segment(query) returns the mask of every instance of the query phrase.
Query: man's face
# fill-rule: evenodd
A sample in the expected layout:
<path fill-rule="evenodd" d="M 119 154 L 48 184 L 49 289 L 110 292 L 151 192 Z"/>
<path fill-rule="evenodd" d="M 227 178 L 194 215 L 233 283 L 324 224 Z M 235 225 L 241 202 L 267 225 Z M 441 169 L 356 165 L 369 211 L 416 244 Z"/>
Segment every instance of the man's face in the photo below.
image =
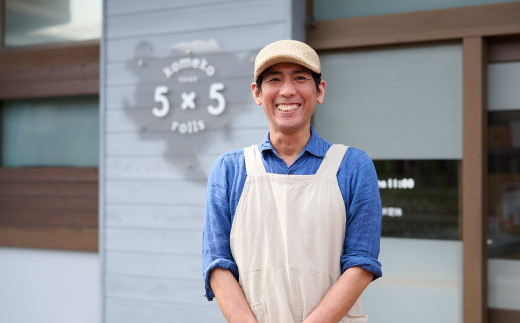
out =
<path fill-rule="evenodd" d="M 317 92 L 315 83 L 311 71 L 299 65 L 290 63 L 280 63 L 272 66 L 263 73 L 261 93 L 254 82 L 252 86 L 253 97 L 258 105 L 262 105 L 268 119 L 271 132 L 287 133 L 287 134 L 309 129 L 311 118 L 317 103 L 322 103 L 324 98 L 325 82 L 322 80 L 319 85 L 320 93 Z"/>

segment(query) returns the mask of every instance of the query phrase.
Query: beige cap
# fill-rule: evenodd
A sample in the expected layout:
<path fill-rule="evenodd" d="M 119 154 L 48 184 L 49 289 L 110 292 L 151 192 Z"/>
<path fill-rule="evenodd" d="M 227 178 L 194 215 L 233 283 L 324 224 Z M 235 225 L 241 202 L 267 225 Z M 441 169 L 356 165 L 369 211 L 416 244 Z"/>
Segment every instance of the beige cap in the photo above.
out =
<path fill-rule="evenodd" d="M 268 68 L 276 64 L 283 63 L 294 63 L 305 67 L 318 74 L 321 74 L 321 67 L 319 57 L 315 50 L 308 45 L 302 42 L 294 40 L 280 40 L 267 45 L 259 52 L 255 59 L 254 80 L 256 81 L 259 75 Z"/>

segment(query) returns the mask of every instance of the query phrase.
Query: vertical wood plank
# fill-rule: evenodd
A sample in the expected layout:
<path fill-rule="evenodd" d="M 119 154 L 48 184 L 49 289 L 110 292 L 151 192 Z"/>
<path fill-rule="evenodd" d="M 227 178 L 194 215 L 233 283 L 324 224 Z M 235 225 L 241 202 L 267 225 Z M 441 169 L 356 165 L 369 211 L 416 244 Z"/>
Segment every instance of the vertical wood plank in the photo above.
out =
<path fill-rule="evenodd" d="M 4 46 L 4 6 L 4 0 L 0 0 L 0 50 L 1 52 Z"/>
<path fill-rule="evenodd" d="M 482 37 L 469 37 L 463 39 L 463 156 L 462 169 L 463 231 L 463 264 L 464 276 L 463 307 L 464 323 L 487 323 L 487 258 L 486 235 L 486 207 L 484 198 L 486 162 L 486 135 L 487 113 L 485 103 L 486 80 L 485 69 L 486 64 L 484 42 Z"/>

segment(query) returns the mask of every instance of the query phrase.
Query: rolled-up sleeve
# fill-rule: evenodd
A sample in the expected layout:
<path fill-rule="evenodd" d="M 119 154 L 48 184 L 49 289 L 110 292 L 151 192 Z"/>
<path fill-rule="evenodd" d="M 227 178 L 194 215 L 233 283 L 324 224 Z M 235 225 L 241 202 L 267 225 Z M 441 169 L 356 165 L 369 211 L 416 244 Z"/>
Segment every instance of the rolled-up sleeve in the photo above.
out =
<path fill-rule="evenodd" d="M 352 167 L 346 179 L 346 183 L 348 192 L 348 198 L 346 202 L 347 214 L 344 248 L 344 252 L 341 258 L 342 273 L 350 267 L 358 266 L 366 269 L 374 274 L 374 280 L 382 276 L 382 270 L 380 261 L 378 259 L 380 248 L 382 210 L 377 177 L 374 165 L 370 158 L 364 152 L 357 150 L 353 156 L 352 160 L 348 161 L 349 167 Z"/>
<path fill-rule="evenodd" d="M 230 270 L 238 281 L 238 269 L 236 264 L 233 259 L 230 248 L 230 233 L 232 221 L 231 217 L 229 204 L 228 179 L 228 171 L 226 168 L 225 157 L 221 156 L 214 163 L 208 179 L 205 215 L 205 221 L 203 229 L 202 250 L 202 273 L 205 283 L 205 295 L 208 300 L 212 300 L 214 295 L 209 282 L 209 277 L 212 270 L 217 267 Z"/>

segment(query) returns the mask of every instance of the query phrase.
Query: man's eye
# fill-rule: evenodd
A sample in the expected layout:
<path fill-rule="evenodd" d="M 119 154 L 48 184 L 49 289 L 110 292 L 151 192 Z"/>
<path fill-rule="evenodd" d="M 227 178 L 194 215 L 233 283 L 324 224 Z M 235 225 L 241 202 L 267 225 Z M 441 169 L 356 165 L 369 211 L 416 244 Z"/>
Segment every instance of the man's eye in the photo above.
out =
<path fill-rule="evenodd" d="M 272 79 L 268 79 L 267 82 L 272 83 L 277 82 L 280 80 L 277 78 L 270 78 Z"/>

